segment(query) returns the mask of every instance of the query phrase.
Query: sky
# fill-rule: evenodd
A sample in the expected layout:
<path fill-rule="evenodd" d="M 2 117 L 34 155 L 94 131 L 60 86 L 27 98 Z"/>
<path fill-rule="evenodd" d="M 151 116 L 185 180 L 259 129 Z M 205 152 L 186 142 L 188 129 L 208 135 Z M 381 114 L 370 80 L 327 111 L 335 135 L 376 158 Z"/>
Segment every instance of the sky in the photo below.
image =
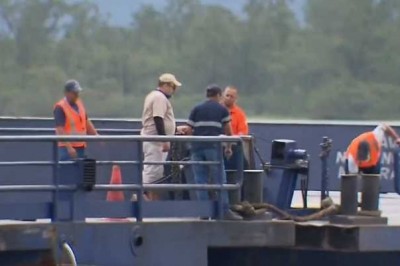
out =
<path fill-rule="evenodd" d="M 131 20 L 132 14 L 139 9 L 142 5 L 147 4 L 151 4 L 162 9 L 167 2 L 167 0 L 88 0 L 97 4 L 101 13 L 108 16 L 110 22 L 114 25 L 122 26 L 126 26 L 130 24 Z M 230 9 L 236 14 L 240 14 L 244 5 L 248 0 L 201 0 L 205 4 L 214 4 L 221 5 Z M 295 13 L 297 18 L 301 23 L 304 22 L 304 14 L 303 10 L 304 4 L 307 0 L 291 0 L 287 2 L 289 2 L 292 9 Z M 79 0 L 73 0 L 76 1 L 81 1 Z"/>

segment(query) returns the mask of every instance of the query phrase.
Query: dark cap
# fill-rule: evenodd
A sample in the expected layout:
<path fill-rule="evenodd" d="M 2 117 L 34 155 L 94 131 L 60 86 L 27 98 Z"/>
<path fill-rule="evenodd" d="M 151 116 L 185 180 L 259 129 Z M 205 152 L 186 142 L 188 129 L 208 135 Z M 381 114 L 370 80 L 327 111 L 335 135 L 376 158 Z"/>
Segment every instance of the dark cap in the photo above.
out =
<path fill-rule="evenodd" d="M 218 85 L 214 84 L 207 86 L 206 91 L 207 97 L 214 97 L 218 95 L 221 95 L 222 94 L 222 90 Z"/>
<path fill-rule="evenodd" d="M 66 92 L 78 92 L 82 91 L 82 87 L 81 89 L 79 82 L 75 80 L 68 80 L 65 84 L 64 88 Z"/>

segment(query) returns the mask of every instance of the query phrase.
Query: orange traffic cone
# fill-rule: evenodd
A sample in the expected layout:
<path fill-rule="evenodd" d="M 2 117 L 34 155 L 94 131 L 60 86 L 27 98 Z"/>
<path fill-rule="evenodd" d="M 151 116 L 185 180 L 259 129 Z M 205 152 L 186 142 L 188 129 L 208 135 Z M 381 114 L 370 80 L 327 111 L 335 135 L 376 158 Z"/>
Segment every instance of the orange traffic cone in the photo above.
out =
<path fill-rule="evenodd" d="M 110 183 L 112 185 L 117 185 L 122 184 L 122 179 L 121 170 L 119 166 L 118 165 L 114 165 L 112 169 L 112 171 Z M 110 202 L 123 201 L 125 200 L 124 193 L 123 191 L 108 191 L 107 193 L 106 200 Z M 130 221 L 126 218 L 106 218 L 105 221 L 112 222 L 123 222 Z"/>
<path fill-rule="evenodd" d="M 110 183 L 112 185 L 117 185 L 122 184 L 122 180 L 121 171 L 120 167 L 118 165 L 114 165 L 112 169 L 112 171 Z M 107 194 L 106 200 L 109 201 L 113 202 L 114 201 L 124 201 L 124 195 L 123 191 L 108 191 Z"/>

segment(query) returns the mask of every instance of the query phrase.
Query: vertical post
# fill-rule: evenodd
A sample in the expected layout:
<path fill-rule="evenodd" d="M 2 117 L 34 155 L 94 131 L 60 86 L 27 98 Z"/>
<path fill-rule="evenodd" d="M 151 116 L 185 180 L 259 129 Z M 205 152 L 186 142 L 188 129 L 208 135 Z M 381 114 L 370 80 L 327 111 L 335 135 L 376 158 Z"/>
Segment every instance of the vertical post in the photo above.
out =
<path fill-rule="evenodd" d="M 53 140 L 52 144 L 53 170 L 53 183 L 56 188 L 55 189 L 55 190 L 52 194 L 52 213 L 51 217 L 52 221 L 57 221 L 58 219 L 58 212 L 59 192 L 59 159 L 58 142 Z"/>
<path fill-rule="evenodd" d="M 139 164 L 138 162 L 139 182 L 140 190 L 138 191 L 136 207 L 136 218 L 139 223 L 143 220 L 143 196 L 144 192 L 143 185 L 143 174 L 142 176 L 143 168 L 143 143 L 142 141 L 138 141 L 138 150 L 137 148 L 138 154 L 138 158 Z"/>
<path fill-rule="evenodd" d="M 240 185 L 239 189 L 238 187 L 239 201 L 242 198 L 241 191 L 242 186 L 244 177 L 244 160 L 245 162 L 244 153 L 244 148 L 243 141 L 238 141 L 237 146 L 237 150 L 238 154 L 237 159 L 238 160 L 237 165 L 238 163 L 237 173 L 236 175 L 237 179 L 236 183 Z"/>
<path fill-rule="evenodd" d="M 238 141 L 237 144 L 237 150 L 238 154 L 237 157 L 237 162 L 236 162 L 238 166 L 237 170 L 238 172 L 238 182 L 241 184 L 243 181 L 244 163 L 245 159 L 244 154 L 244 148 L 243 143 L 242 141 Z"/>
<path fill-rule="evenodd" d="M 218 182 L 220 186 L 219 189 L 218 198 L 217 217 L 219 219 L 223 219 L 223 207 L 224 209 L 223 194 L 224 190 L 223 189 L 223 182 L 224 168 L 223 149 L 222 145 L 223 146 L 221 141 L 218 141 L 217 146 L 217 153 L 218 153 L 217 157 L 219 158 L 219 169 Z"/>
<path fill-rule="evenodd" d="M 362 179 L 362 191 L 361 210 L 366 211 L 378 211 L 379 209 L 379 204 L 380 182 L 380 175 L 378 174 L 363 174 L 361 175 Z"/>
<path fill-rule="evenodd" d="M 355 215 L 357 214 L 358 204 L 358 196 L 357 198 L 358 189 L 357 185 L 358 181 L 358 175 L 356 174 L 346 174 L 341 176 L 341 211 L 340 209 L 341 214 L 348 215 Z"/>
<path fill-rule="evenodd" d="M 237 189 L 228 191 L 228 195 L 230 204 L 236 204 L 240 202 L 241 197 L 240 188 Z M 239 180 L 238 175 L 238 170 L 225 170 L 226 174 L 227 182 L 229 184 L 236 184 L 240 183 L 237 181 Z"/>
<path fill-rule="evenodd" d="M 243 185 L 243 200 L 247 201 L 251 203 L 259 203 L 263 202 L 263 177 L 264 171 L 262 170 L 245 170 L 245 173 Z"/>
<path fill-rule="evenodd" d="M 321 160 L 321 202 L 327 197 L 329 197 L 329 186 L 328 165 L 328 159 L 332 144 L 332 140 L 325 136 L 324 136 L 320 145 L 321 149 L 321 152 L 319 156 Z"/>

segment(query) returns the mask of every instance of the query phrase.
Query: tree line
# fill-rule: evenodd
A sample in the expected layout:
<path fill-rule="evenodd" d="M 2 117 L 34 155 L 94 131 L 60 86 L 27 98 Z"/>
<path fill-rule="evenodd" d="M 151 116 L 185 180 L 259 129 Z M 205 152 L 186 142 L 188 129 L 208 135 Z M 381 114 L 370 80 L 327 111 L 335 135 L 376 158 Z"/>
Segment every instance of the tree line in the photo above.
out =
<path fill-rule="evenodd" d="M 397 119 L 400 108 L 400 7 L 400 0 L 308 0 L 305 7 L 305 23 L 299 23 L 285 0 L 248 0 L 241 14 L 236 14 L 224 7 L 203 4 L 198 0 L 168 0 L 166 6 L 161 9 L 145 4 L 132 16 L 131 25 L 124 27 L 112 25 L 105 16 L 100 14 L 96 5 L 85 1 L 47 0 L 1 0 L 0 5 L 0 115 L 51 116 L 53 104 L 61 97 L 64 82 L 71 78 L 78 79 L 85 91 L 83 96 L 90 115 L 98 117 L 140 117 L 145 94 L 157 86 L 157 77 L 164 72 L 173 72 L 184 85 L 173 99 L 176 115 L 184 119 L 193 105 L 204 98 L 204 88 L 210 83 L 224 85 L 234 85 L 240 89 L 240 103 L 250 116 L 262 118 L 370 119 Z"/>

